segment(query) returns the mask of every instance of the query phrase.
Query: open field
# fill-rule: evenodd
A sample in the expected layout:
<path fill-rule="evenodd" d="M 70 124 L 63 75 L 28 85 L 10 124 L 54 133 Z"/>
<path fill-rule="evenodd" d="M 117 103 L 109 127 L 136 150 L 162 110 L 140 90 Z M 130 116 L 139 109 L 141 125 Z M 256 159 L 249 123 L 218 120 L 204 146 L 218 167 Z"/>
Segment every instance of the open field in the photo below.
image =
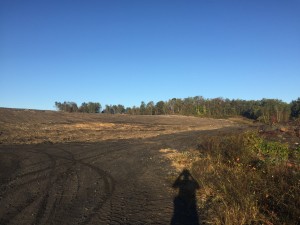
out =
<path fill-rule="evenodd" d="M 253 126 L 231 120 L 203 119 L 199 118 L 178 116 L 143 116 L 61 113 L 49 111 L 31 111 L 4 109 L 0 109 L 0 216 L 0 224 L 131 224 L 171 224 L 175 224 L 179 216 L 176 207 L 178 190 L 171 187 L 184 167 L 177 166 L 172 160 L 172 154 L 195 150 L 199 139 L 217 135 L 222 136 L 229 133 L 238 133 Z M 198 224 L 202 217 L 201 210 L 198 206 L 195 213 L 196 217 L 192 217 L 186 224 Z"/>
<path fill-rule="evenodd" d="M 107 140 L 113 140 L 156 137 L 160 135 L 169 134 L 187 131 L 206 130 L 213 130 L 226 127 L 237 126 L 235 122 L 227 120 L 202 119 L 193 117 L 177 116 L 140 116 L 118 115 L 103 114 L 63 113 L 65 112 L 18 110 L 0 109 L 0 123 L 1 129 L 0 142 L 3 144 L 33 144 L 49 142 L 51 143 L 74 142 L 97 142 Z"/>

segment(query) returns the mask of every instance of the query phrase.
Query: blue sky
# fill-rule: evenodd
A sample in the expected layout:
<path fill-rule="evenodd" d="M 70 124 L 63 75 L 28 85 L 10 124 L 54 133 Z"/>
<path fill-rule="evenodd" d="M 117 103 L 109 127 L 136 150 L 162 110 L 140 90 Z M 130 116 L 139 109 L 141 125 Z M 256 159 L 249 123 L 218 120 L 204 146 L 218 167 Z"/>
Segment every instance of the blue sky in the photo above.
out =
<path fill-rule="evenodd" d="M 85 1 L 47 0 L 0 0 L 0 107 L 47 109 L 54 109 L 54 101 L 74 101 L 80 104 L 85 101 L 94 101 L 103 104 L 123 104 L 127 106 L 139 105 L 141 101 L 156 101 L 200 95 L 206 98 L 222 97 L 233 99 L 248 99 L 277 98 L 289 102 L 300 96 L 300 0 L 277 1 L 251 0 L 199 0 L 195 1 L 171 0 L 89 0 Z"/>

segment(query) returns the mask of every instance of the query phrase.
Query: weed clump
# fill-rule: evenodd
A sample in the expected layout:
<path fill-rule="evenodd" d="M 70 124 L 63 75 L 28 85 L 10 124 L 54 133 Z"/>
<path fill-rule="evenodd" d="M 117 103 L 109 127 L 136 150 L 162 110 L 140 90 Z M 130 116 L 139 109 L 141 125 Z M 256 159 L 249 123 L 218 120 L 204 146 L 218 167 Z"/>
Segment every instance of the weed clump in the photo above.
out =
<path fill-rule="evenodd" d="M 288 145 L 284 143 L 268 141 L 255 132 L 249 132 L 241 134 L 218 137 L 220 136 L 210 137 L 199 141 L 198 149 L 201 156 L 193 165 L 192 172 L 201 185 L 202 189 L 200 190 L 199 201 L 206 223 L 211 224 L 297 224 L 300 220 L 300 176 L 298 150 L 291 150 Z"/>

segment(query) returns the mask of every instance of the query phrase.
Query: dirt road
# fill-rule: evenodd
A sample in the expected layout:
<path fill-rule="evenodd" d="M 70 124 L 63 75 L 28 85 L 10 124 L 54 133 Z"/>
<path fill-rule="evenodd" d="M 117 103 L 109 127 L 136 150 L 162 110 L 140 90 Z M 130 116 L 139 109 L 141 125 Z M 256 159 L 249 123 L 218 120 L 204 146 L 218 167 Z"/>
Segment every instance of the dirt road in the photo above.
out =
<path fill-rule="evenodd" d="M 196 148 L 198 138 L 209 133 L 220 133 L 235 130 L 242 129 L 241 125 L 228 120 L 201 119 L 184 117 L 146 117 L 112 116 L 84 117 L 76 118 L 72 115 L 62 115 L 69 118 L 67 125 L 61 115 L 49 113 L 46 117 L 44 112 L 24 112 L 21 116 L 15 115 L 8 119 L 1 121 L 2 142 L 0 149 L 0 224 L 93 224 L 170 224 L 176 213 L 173 202 L 179 192 L 171 187 L 178 172 L 159 150 L 168 148 L 183 151 Z M 197 212 L 197 221 L 186 221 L 186 224 L 201 224 L 201 212 Z M 19 132 L 17 138 L 12 138 L 14 132 Z M 101 127 L 99 123 L 112 125 Z M 4 112 L 0 110 L 0 114 L 10 113 Z M 35 131 L 30 131 L 35 126 Z M 27 133 L 23 130 L 27 127 Z"/>

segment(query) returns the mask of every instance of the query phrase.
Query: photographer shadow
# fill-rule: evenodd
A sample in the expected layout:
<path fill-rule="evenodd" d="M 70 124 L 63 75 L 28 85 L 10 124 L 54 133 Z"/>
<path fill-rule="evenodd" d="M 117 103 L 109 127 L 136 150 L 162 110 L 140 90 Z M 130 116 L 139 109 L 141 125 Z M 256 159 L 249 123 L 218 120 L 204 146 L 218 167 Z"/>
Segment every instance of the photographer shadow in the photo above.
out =
<path fill-rule="evenodd" d="M 184 169 L 175 181 L 172 187 L 179 190 L 178 195 L 174 199 L 174 210 L 171 222 L 171 225 L 199 225 L 199 218 L 198 214 L 197 209 L 196 190 L 199 189 L 199 185 L 197 181 L 193 177 L 187 169 Z"/>

